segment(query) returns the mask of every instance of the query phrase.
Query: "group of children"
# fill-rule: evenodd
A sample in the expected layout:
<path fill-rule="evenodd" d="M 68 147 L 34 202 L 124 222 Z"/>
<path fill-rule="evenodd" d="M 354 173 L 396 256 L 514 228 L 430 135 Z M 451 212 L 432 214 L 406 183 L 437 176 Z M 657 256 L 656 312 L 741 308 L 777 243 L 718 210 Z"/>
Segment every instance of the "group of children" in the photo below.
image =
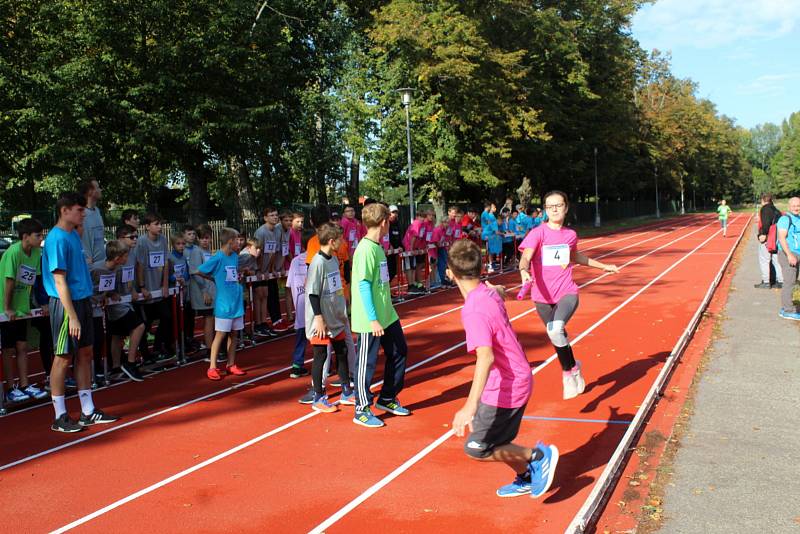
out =
<path fill-rule="evenodd" d="M 92 424 L 117 421 L 94 407 L 88 385 L 86 350 L 93 342 L 90 297 L 105 304 L 113 356 L 119 359 L 124 338 L 129 338 L 127 358 L 120 369 L 133 380 L 142 380 L 135 361 L 149 321 L 160 321 L 155 344 L 161 358 L 173 351 L 168 300 L 170 288 L 189 285 L 185 304 L 186 333 L 193 334 L 195 315 L 204 317 L 205 343 L 210 349 L 207 378 L 220 381 L 225 374 L 245 375 L 235 361 L 238 335 L 244 328 L 245 303 L 244 276 L 262 274 L 253 286 L 254 331 L 268 336 L 290 328 L 280 311 L 277 280 L 287 268 L 287 314 L 296 331 L 291 377 L 308 376 L 304 364 L 307 344 L 312 345 L 311 390 L 304 400 L 315 411 L 332 414 L 343 405 L 354 405 L 353 423 L 372 429 L 385 425 L 374 413 L 371 385 L 381 347 L 385 356 L 384 379 L 374 407 L 400 417 L 412 414 L 397 398 L 403 389 L 408 349 L 400 321 L 391 299 L 388 239 L 397 208 L 374 202 L 363 207 L 361 223 L 346 208 L 344 219 L 335 223 L 327 206 L 316 206 L 311 215 L 313 230 L 304 232 L 302 214 L 290 214 L 280 218 L 274 207 L 264 211 L 264 223 L 250 240 L 229 227 L 221 230 L 219 251 L 210 252 L 211 229 L 204 225 L 173 235 L 168 248 L 157 215 L 144 216 L 145 235 L 139 236 L 135 224 L 123 224 L 105 248 L 106 259 L 90 264 L 75 254 L 82 217 L 79 198 L 68 195 L 59 202 L 60 223 L 48 235 L 46 252 L 40 268 L 42 225 L 33 220 L 20 225 L 20 241 L 0 259 L 0 300 L 8 318 L 29 313 L 32 281 L 44 275 L 55 348 L 53 398 L 56 411 L 54 430 L 73 432 Z M 477 362 L 468 399 L 454 417 L 452 427 L 457 436 L 470 432 L 463 449 L 473 459 L 505 462 L 517 473 L 513 482 L 497 489 L 498 496 L 543 495 L 552 484 L 559 453 L 554 445 L 521 446 L 515 443 L 533 384 L 529 362 L 513 330 L 504 305 L 505 289 L 482 281 L 483 255 L 474 238 L 480 233 L 502 231 L 493 214 L 496 208 L 488 203 L 480 227 L 474 212 L 464 215 L 453 207 L 438 225 L 432 212 L 420 212 L 404 235 L 403 249 L 428 251 L 442 281 L 457 287 L 466 301 L 461 313 L 469 352 L 476 352 Z M 618 267 L 597 262 L 578 252 L 575 232 L 563 225 L 569 206 L 565 193 L 555 191 L 545 196 L 546 218 L 509 214 L 501 224 L 520 238 L 521 298 L 529 292 L 562 365 L 564 400 L 582 393 L 585 386 L 580 364 L 575 360 L 565 326 L 577 308 L 577 286 L 572 279 L 572 264 L 576 263 L 618 273 Z M 63 385 L 67 364 L 66 355 L 83 355 L 76 360 L 82 415 L 77 423 L 69 419 L 64 406 Z M 17 321 L 0 323 L 5 365 L 6 348 L 16 348 L 19 363 L 26 348 Z M 335 356 L 337 364 L 341 396 L 333 403 L 326 394 L 327 370 Z M 19 390 L 30 396 L 43 394 L 26 382 L 27 372 L 20 362 Z M 404 266 L 414 287 L 418 267 L 411 256 Z M 216 364 L 227 336 L 226 365 L 222 370 Z"/>

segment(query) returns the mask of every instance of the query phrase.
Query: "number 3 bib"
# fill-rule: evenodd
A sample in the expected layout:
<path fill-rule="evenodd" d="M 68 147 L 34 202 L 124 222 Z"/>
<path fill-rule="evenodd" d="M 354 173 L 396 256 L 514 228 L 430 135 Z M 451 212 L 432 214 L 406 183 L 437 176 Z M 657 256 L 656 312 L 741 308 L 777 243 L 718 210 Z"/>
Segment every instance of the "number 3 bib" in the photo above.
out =
<path fill-rule="evenodd" d="M 570 249 L 568 244 L 559 244 L 557 245 L 542 245 L 542 265 L 546 267 L 553 266 L 559 266 L 563 268 L 567 267 L 570 261 Z"/>

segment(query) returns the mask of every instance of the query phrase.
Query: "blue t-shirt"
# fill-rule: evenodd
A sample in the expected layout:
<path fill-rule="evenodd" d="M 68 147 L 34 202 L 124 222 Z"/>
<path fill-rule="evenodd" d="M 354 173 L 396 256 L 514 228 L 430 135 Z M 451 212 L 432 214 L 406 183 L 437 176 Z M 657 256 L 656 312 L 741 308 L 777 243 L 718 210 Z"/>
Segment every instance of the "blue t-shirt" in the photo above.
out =
<path fill-rule="evenodd" d="M 66 281 L 73 301 L 79 300 L 91 297 L 93 292 L 93 286 L 90 271 L 84 255 L 81 240 L 77 231 L 67 232 L 58 227 L 54 227 L 46 236 L 42 253 L 42 270 L 44 287 L 49 297 L 59 299 L 54 280 L 53 272 L 57 270 L 65 271 Z"/>
<path fill-rule="evenodd" d="M 519 213 L 514 224 L 514 232 L 518 237 L 525 236 L 530 228 L 531 228 L 532 220 L 528 215 L 523 213 Z"/>
<path fill-rule="evenodd" d="M 481 218 L 482 234 L 482 238 L 487 241 L 491 236 L 496 236 L 496 232 L 500 230 L 499 229 L 496 218 L 494 214 L 488 212 L 484 212 Z"/>
<path fill-rule="evenodd" d="M 787 243 L 790 249 L 793 254 L 800 254 L 800 217 L 787 212 L 780 218 L 776 224 L 777 230 L 788 230 L 787 239 Z M 778 250 L 782 250 L 782 246 L 780 240 L 778 240 Z"/>
<path fill-rule="evenodd" d="M 219 251 L 198 267 L 198 271 L 213 276 L 216 286 L 216 296 L 214 302 L 214 316 L 223 319 L 233 319 L 244 316 L 243 291 L 238 278 L 238 253 L 233 253 L 226 255 L 221 251 Z"/>

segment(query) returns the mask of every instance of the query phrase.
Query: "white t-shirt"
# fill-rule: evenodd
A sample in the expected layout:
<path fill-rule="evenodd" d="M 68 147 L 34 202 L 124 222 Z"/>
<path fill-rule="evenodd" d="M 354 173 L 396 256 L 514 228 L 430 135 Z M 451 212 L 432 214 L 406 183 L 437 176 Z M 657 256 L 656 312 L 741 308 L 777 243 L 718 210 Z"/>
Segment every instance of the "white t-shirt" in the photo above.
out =
<path fill-rule="evenodd" d="M 306 253 L 304 252 L 294 257 L 291 262 L 289 270 L 287 274 L 287 286 L 291 291 L 293 300 L 295 307 L 295 318 L 294 329 L 305 329 L 305 290 L 306 278 L 308 267 L 306 264 Z"/>

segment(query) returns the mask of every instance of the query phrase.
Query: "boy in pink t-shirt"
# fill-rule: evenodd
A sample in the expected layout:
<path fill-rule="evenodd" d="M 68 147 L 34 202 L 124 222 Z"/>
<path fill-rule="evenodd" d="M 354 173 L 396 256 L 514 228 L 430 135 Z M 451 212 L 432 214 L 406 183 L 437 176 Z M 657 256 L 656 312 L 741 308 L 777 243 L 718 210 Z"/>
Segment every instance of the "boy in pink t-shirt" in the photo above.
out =
<path fill-rule="evenodd" d="M 578 288 L 572 277 L 573 263 L 592 267 L 615 273 L 619 271 L 617 267 L 592 260 L 578 251 L 578 238 L 574 230 L 563 226 L 569 206 L 566 194 L 558 190 L 545 195 L 545 206 L 550 220 L 530 231 L 518 248 L 522 252 L 519 267 L 523 286 L 518 295 L 521 300 L 529 289 L 537 311 L 545 326 L 550 340 L 554 347 L 562 368 L 563 399 L 568 400 L 582 393 L 585 388 L 585 381 L 582 375 L 580 362 L 576 361 L 565 328 L 578 307 Z"/>
<path fill-rule="evenodd" d="M 539 442 L 533 449 L 513 443 L 517 436 L 532 389 L 532 375 L 526 356 L 511 326 L 503 301 L 504 288 L 481 282 L 482 257 L 479 247 L 471 240 L 460 240 L 450 248 L 447 276 L 455 282 L 466 301 L 461 313 L 466 336 L 467 349 L 477 355 L 474 377 L 468 398 L 463 408 L 455 414 L 452 427 L 457 436 L 463 436 L 467 425 L 471 431 L 463 449 L 467 455 L 477 460 L 505 462 L 516 474 L 515 481 L 499 488 L 496 493 L 501 497 L 511 497 L 529 494 L 534 498 L 542 496 L 552 484 L 559 455 L 557 447 Z"/>
<path fill-rule="evenodd" d="M 346 206 L 343 213 L 344 215 L 340 223 L 343 230 L 343 236 L 348 245 L 349 251 L 351 258 L 359 242 L 366 234 L 366 230 L 362 223 L 355 218 L 355 209 L 351 206 Z"/>
<path fill-rule="evenodd" d="M 405 233 L 403 239 L 403 245 L 404 251 L 409 252 L 423 249 L 425 245 L 423 225 L 424 225 L 424 212 L 417 212 L 415 220 L 410 224 Z M 412 256 L 403 257 L 403 267 L 408 283 L 408 292 L 418 294 L 426 292 L 423 286 L 418 280 L 417 273 L 420 263 L 418 260 L 422 256 Z"/>

